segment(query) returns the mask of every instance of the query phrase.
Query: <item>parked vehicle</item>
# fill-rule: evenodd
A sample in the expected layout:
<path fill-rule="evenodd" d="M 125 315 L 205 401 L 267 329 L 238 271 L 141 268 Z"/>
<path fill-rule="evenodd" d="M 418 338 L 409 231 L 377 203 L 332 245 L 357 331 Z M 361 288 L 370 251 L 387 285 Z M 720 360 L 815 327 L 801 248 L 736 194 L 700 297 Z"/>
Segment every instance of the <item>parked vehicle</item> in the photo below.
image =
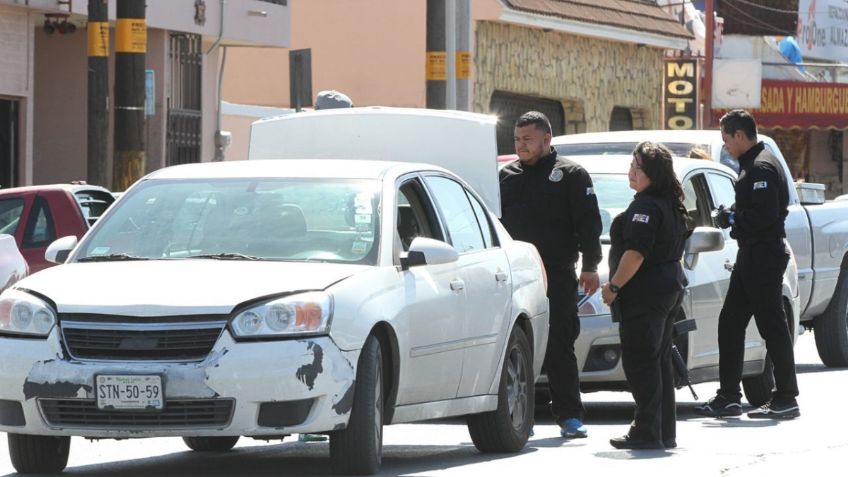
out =
<path fill-rule="evenodd" d="M 17 247 L 14 237 L 6 234 L 0 234 L 0 292 L 8 288 L 28 274 L 28 268 L 26 262 Z"/>
<path fill-rule="evenodd" d="M 33 273 L 54 265 L 43 258 L 48 245 L 59 237 L 71 235 L 81 238 L 92 224 L 115 199 L 106 188 L 79 183 L 49 185 L 20 187 L 0 190 L 0 233 L 14 236 L 21 252 L 28 263 L 30 272 Z"/>
<path fill-rule="evenodd" d="M 729 283 L 731 271 L 736 258 L 737 245 L 728 232 L 715 228 L 709 212 L 732 196 L 735 171 L 710 161 L 675 158 L 675 170 L 682 183 L 686 197 L 685 204 L 697 227 L 685 246 L 684 267 L 689 283 L 686 289 L 681 314 L 676 321 L 694 320 L 696 329 L 677 338 L 675 342 L 687 366 L 691 383 L 697 383 L 718 380 L 718 318 Z M 612 322 L 609 309 L 602 301 L 600 291 L 582 301 L 578 311 L 581 322 L 581 332 L 575 345 L 582 389 L 587 391 L 628 389 L 622 366 L 618 324 Z M 602 218 L 602 244 L 604 256 L 609 252 L 609 229 L 613 218 L 628 207 L 634 192 L 630 189 L 627 175 L 632 156 L 609 155 L 604 157 L 596 156 L 571 157 L 591 174 Z M 756 407 L 769 401 L 774 384 L 771 365 L 764 344 L 752 319 L 746 334 L 743 386 L 747 400 Z M 797 273 L 793 258 L 784 276 L 783 296 L 788 324 L 796 337 L 799 327 L 799 303 Z M 600 283 L 608 282 L 608 264 L 606 259 L 599 264 Z M 542 381 L 537 392 L 543 402 L 546 394 Z"/>
<path fill-rule="evenodd" d="M 46 257 L 66 264 L 32 275 L 0 296 L 0 323 L 0 358 L 8 372 L 0 374 L 0 431 L 8 432 L 12 462 L 19 472 L 55 472 L 66 466 L 70 436 L 109 439 L 180 435 L 193 450 L 226 451 L 242 436 L 276 440 L 292 433 L 328 433 L 332 469 L 346 473 L 375 473 L 381 464 L 383 425 L 465 414 L 472 440 L 481 451 L 518 451 L 526 444 L 533 417 L 533 379 L 540 371 L 547 339 L 548 309 L 541 260 L 532 245 L 512 240 L 485 204 L 485 199 L 460 178 L 439 166 L 385 161 L 308 159 L 204 163 L 160 169 L 134 184 L 79 242 L 71 235 L 51 244 Z M 453 128 L 489 129 L 494 144 L 494 121 L 451 120 Z M 25 325 L 14 317 L 22 314 L 38 317 Z M 482 155 L 494 172 L 494 154 Z"/>
<path fill-rule="evenodd" d="M 823 187 L 805 183 L 797 183 L 789 187 L 789 214 L 786 220 L 786 233 L 797 263 L 800 298 L 801 325 L 814 331 L 819 355 L 825 365 L 832 367 L 848 367 L 848 201 L 824 201 Z M 714 161 L 738 167 L 724 148 L 719 131 L 631 131 L 592 133 L 558 136 L 552 142 L 559 153 L 568 156 L 608 154 L 630 154 L 638 142 L 649 140 L 664 143 L 676 154 L 686 156 L 691 148 L 698 147 L 708 152 Z M 787 177 L 792 177 L 783 155 L 773 140 L 761 134 L 759 138 L 783 163 Z M 734 201 L 732 195 L 722 200 L 728 204 Z"/>

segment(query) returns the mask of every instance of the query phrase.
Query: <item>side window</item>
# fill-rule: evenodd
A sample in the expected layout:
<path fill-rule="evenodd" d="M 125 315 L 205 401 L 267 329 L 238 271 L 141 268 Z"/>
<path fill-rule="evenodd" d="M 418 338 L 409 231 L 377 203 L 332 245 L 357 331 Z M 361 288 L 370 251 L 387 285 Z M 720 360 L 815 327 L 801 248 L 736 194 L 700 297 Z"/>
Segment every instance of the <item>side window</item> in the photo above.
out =
<path fill-rule="evenodd" d="M 15 198 L 16 199 L 10 199 L 0 200 L 0 234 L 15 235 L 24 207 L 24 200 Z"/>
<path fill-rule="evenodd" d="M 417 236 L 442 240 L 435 225 L 435 215 L 432 209 L 420 183 L 416 179 L 403 183 L 397 193 L 397 206 L 396 229 L 403 251 L 408 251 L 411 243 Z"/>
<path fill-rule="evenodd" d="M 45 246 L 55 240 L 55 231 L 54 226 L 47 201 L 40 196 L 35 199 L 23 237 L 23 247 L 36 247 Z"/>
<path fill-rule="evenodd" d="M 713 173 L 709 173 L 707 176 L 712 194 L 712 198 L 714 209 L 721 205 L 729 207 L 735 203 L 735 192 L 733 180 L 726 176 Z M 729 235 L 730 229 L 725 229 L 725 238 L 729 240 Z"/>
<path fill-rule="evenodd" d="M 462 185 L 448 178 L 436 176 L 432 176 L 425 179 L 440 210 L 446 226 L 450 242 L 459 253 L 484 249 L 485 244 L 476 215 Z"/>
<path fill-rule="evenodd" d="M 469 198 L 483 236 L 484 244 L 486 248 L 491 248 L 493 245 L 493 229 L 489 219 L 489 217 L 485 209 L 474 196 L 466 192 L 466 194 Z"/>
<path fill-rule="evenodd" d="M 684 204 L 689 214 L 694 220 L 696 226 L 713 226 L 712 220 L 710 214 L 711 210 L 709 200 L 709 196 L 706 187 L 705 178 L 703 174 L 698 173 L 685 179 L 682 185 L 684 194 Z"/>

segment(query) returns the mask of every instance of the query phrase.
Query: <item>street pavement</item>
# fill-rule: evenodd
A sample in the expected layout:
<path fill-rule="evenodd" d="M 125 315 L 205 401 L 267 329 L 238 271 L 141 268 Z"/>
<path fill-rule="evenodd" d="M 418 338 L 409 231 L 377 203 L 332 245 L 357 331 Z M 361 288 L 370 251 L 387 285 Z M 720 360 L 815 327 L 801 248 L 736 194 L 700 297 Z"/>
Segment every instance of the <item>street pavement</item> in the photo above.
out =
<path fill-rule="evenodd" d="M 383 467 L 379 475 L 430 476 L 508 475 L 512 476 L 549 475 L 572 476 L 642 475 L 687 477 L 708 476 L 846 476 L 845 456 L 848 451 L 848 418 L 845 403 L 848 392 L 848 369 L 826 369 L 817 356 L 812 332 L 799 337 L 796 353 L 802 417 L 792 421 L 751 420 L 746 417 L 718 420 L 699 417 L 691 411 L 697 403 L 685 388 L 678 391 L 678 448 L 673 450 L 631 451 L 612 449 L 607 440 L 625 433 L 634 408 L 629 393 L 600 392 L 583 395 L 587 410 L 588 438 L 569 441 L 559 437 L 558 428 L 545 410 L 538 410 L 535 435 L 521 453 L 500 455 L 481 454 L 472 446 L 463 419 L 453 419 L 387 427 L 385 431 Z M 136 477 L 170 475 L 193 476 L 289 476 L 329 474 L 328 447 L 326 442 L 299 443 L 293 435 L 282 443 L 269 443 L 243 438 L 234 450 L 223 454 L 190 452 L 178 438 L 92 442 L 73 437 L 70 460 L 64 475 Z M 0 476 L 16 475 L 9 460 L 6 439 L 0 439 Z M 694 387 L 703 401 L 715 392 L 716 383 L 706 383 Z"/>

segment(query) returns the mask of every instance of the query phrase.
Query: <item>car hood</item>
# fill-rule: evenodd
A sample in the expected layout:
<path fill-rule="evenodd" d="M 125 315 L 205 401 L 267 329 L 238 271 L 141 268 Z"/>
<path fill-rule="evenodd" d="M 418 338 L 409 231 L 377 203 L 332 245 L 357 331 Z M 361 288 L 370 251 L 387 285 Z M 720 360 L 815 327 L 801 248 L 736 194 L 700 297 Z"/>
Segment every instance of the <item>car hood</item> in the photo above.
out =
<path fill-rule="evenodd" d="M 59 313 L 80 313 L 117 314 L 137 316 L 162 316 L 188 314 L 225 314 L 241 303 L 261 297 L 298 291 L 322 290 L 370 266 L 337 264 L 207 260 L 195 259 L 95 263 L 71 263 L 41 271 L 17 283 L 15 287 L 33 291 L 53 301 Z"/>

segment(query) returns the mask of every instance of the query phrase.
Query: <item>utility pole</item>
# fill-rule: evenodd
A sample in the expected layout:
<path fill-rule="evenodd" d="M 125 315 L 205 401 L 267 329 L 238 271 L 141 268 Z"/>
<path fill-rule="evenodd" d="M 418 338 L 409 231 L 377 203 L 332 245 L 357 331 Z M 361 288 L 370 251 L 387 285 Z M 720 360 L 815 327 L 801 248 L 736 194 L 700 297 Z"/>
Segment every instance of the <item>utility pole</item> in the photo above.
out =
<path fill-rule="evenodd" d="M 702 123 L 702 128 L 707 129 L 711 128 L 713 122 L 712 103 L 713 64 L 714 52 L 715 14 L 714 11 L 714 0 L 705 0 L 705 15 L 706 25 L 705 48 L 704 89 L 703 93 L 704 101 L 704 113 Z"/>
<path fill-rule="evenodd" d="M 87 181 L 92 184 L 107 186 L 106 166 L 108 147 L 108 68 L 109 44 L 108 0 L 88 0 L 88 77 L 87 156 Z"/>
<path fill-rule="evenodd" d="M 446 35 L 445 21 L 446 17 L 446 7 L 445 0 L 427 0 L 426 35 L 426 107 L 432 109 L 445 109 L 446 105 L 447 81 L 447 68 Z"/>
<path fill-rule="evenodd" d="M 117 0 L 117 17 L 115 73 L 115 121 L 114 160 L 112 188 L 117 191 L 124 191 L 144 174 L 145 168 L 144 134 L 145 66 L 147 35 L 145 12 L 145 0 Z"/>
<path fill-rule="evenodd" d="M 471 109 L 470 98 L 470 82 L 471 64 L 470 41 L 471 20 L 470 19 L 470 6 L 471 0 L 456 0 L 456 49 L 455 53 L 456 57 L 455 65 L 456 89 L 456 109 L 467 111 Z"/>

